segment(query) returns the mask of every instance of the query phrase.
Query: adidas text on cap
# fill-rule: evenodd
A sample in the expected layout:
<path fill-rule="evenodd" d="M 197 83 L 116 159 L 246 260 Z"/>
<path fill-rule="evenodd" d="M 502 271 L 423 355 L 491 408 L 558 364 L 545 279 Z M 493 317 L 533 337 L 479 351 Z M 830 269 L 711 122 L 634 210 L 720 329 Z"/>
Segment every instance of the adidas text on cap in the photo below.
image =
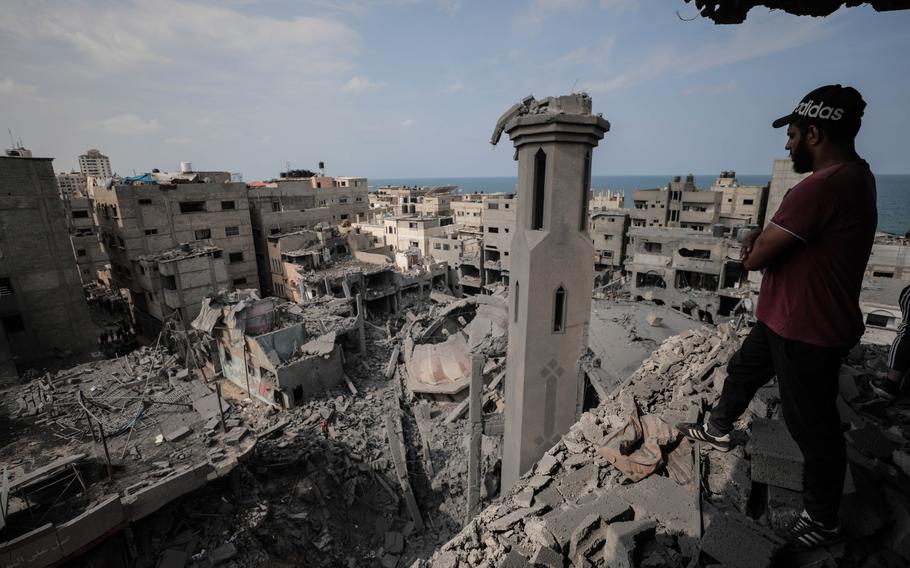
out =
<path fill-rule="evenodd" d="M 777 128 L 788 125 L 797 120 L 803 119 L 832 128 L 845 127 L 849 125 L 857 125 L 861 120 L 866 104 L 859 92 L 852 87 L 845 87 L 837 84 L 820 87 L 808 93 L 791 113 L 776 120 L 772 124 L 773 128 Z"/>

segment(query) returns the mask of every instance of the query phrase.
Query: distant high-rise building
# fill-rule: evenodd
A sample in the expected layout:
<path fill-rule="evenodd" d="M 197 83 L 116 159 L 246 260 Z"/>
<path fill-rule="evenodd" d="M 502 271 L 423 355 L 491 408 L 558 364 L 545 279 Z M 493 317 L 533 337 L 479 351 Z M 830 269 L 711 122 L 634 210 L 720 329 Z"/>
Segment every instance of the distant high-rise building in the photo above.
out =
<path fill-rule="evenodd" d="M 95 149 L 90 149 L 84 154 L 79 156 L 79 165 L 81 173 L 86 176 L 90 176 L 107 178 L 112 176 L 112 172 L 109 159 L 106 155 L 101 154 L 99 150 Z"/>

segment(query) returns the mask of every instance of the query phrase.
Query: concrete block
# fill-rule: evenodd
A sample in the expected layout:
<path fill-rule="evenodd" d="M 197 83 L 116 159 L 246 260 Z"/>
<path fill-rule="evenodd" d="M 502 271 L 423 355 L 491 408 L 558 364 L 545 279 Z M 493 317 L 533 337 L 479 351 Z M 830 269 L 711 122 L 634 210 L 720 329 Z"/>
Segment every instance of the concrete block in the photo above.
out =
<path fill-rule="evenodd" d="M 520 554 L 513 548 L 502 560 L 497 566 L 500 568 L 526 568 L 528 565 L 528 559 Z"/>
<path fill-rule="evenodd" d="M 557 489 L 567 501 L 572 501 L 578 498 L 589 489 L 596 487 L 599 479 L 599 468 L 593 462 L 567 474 L 559 480 L 556 486 Z"/>
<path fill-rule="evenodd" d="M 752 482 L 750 475 L 750 462 L 740 455 L 741 449 L 737 448 L 729 452 L 710 452 L 708 456 L 708 473 L 706 481 L 709 490 L 712 494 L 729 500 L 740 512 L 745 512 L 751 494 Z"/>
<path fill-rule="evenodd" d="M 526 508 L 531 506 L 534 500 L 534 489 L 530 488 L 526 488 L 513 496 L 513 500 L 516 505 L 523 508 Z"/>
<path fill-rule="evenodd" d="M 166 440 L 170 442 L 175 442 L 180 440 L 184 438 L 190 434 L 191 430 L 187 427 L 183 426 L 165 435 Z"/>
<path fill-rule="evenodd" d="M 549 454 L 545 454 L 537 463 L 536 469 L 535 471 L 536 475 L 550 475 L 555 471 L 559 464 L 555 457 Z"/>
<path fill-rule="evenodd" d="M 239 444 L 242 439 L 248 432 L 247 428 L 243 427 L 233 428 L 226 434 L 224 438 L 224 442 L 228 445 L 235 445 Z"/>
<path fill-rule="evenodd" d="M 714 514 L 711 518 L 701 542 L 701 550 L 716 560 L 728 565 L 743 568 L 771 568 L 785 543 L 782 539 L 770 531 L 751 522 L 744 515 Z"/>
<path fill-rule="evenodd" d="M 774 485 L 797 491 L 802 491 L 804 487 L 803 467 L 804 460 L 800 450 L 790 435 L 783 421 L 756 418 L 752 423 L 752 437 L 750 442 L 751 452 L 751 474 L 752 480 L 770 485 Z"/>
<path fill-rule="evenodd" d="M 564 556 L 551 548 L 543 546 L 538 546 L 531 558 L 530 562 L 532 566 L 548 568 L 563 568 L 565 564 Z"/>
<path fill-rule="evenodd" d="M 525 535 L 530 539 L 533 544 L 554 549 L 558 548 L 558 544 L 555 537 L 549 529 L 544 519 L 537 517 L 534 517 L 525 519 L 524 530 Z"/>
<path fill-rule="evenodd" d="M 632 568 L 636 567 L 635 556 L 635 550 L 638 545 L 653 537 L 657 525 L 651 520 L 635 520 L 608 524 L 606 531 L 606 541 L 603 548 L 604 554 L 603 559 L 607 566 L 614 568 Z"/>
<path fill-rule="evenodd" d="M 697 501 L 696 485 L 681 485 L 669 478 L 653 475 L 637 483 L 619 487 L 616 491 L 635 511 L 636 519 L 647 517 L 660 522 L 669 532 L 683 534 L 696 538 L 699 530 L 696 521 L 695 509 Z"/>
<path fill-rule="evenodd" d="M 534 515 L 544 509 L 542 505 L 538 505 L 534 507 L 526 507 L 520 508 L 494 520 L 488 526 L 488 530 L 495 532 L 502 532 L 507 530 L 519 521 L 527 517 Z"/>
<path fill-rule="evenodd" d="M 632 518 L 630 505 L 618 496 L 603 489 L 591 492 L 572 503 L 566 504 L 545 514 L 543 518 L 547 527 L 556 539 L 560 547 L 564 548 L 569 544 L 572 534 L 581 523 L 582 525 L 589 515 L 596 513 L 603 521 L 608 523 L 621 520 L 628 520 Z"/>

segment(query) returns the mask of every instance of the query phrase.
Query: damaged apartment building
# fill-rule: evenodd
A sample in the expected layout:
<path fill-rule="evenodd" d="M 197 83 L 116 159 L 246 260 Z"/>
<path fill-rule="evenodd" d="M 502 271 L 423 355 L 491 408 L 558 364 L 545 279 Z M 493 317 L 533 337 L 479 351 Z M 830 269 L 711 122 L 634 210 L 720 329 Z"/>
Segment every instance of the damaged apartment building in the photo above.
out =
<path fill-rule="evenodd" d="M 360 298 L 352 299 L 321 298 L 303 305 L 281 302 L 275 298 L 260 298 L 252 289 L 211 296 L 205 299 L 192 326 L 212 338 L 209 355 L 212 372 L 230 381 L 253 397 L 268 404 L 291 408 L 314 395 L 345 384 L 343 365 L 346 353 L 364 353 L 366 349 L 363 312 Z"/>
<path fill-rule="evenodd" d="M 140 285 L 141 278 L 140 261 L 142 257 L 177 248 L 184 243 L 201 241 L 218 248 L 212 251 L 213 260 L 223 257 L 229 287 L 255 287 L 258 281 L 246 185 L 241 182 L 233 182 L 228 172 L 195 172 L 189 162 L 182 162 L 179 172 L 154 172 L 139 176 L 113 180 L 94 189 L 95 209 L 102 241 L 110 260 L 113 287 L 129 290 L 137 321 L 144 331 L 154 333 L 162 325 L 162 320 L 152 314 L 152 305 L 168 305 L 155 292 Z"/>
<path fill-rule="evenodd" d="M 713 321 L 716 316 L 730 317 L 742 299 L 749 297 L 748 274 L 739 257 L 740 245 L 736 240 L 711 235 L 689 229 L 675 228 L 631 228 L 629 235 L 629 249 L 626 269 L 629 275 L 630 294 L 633 299 L 665 304 L 704 321 Z"/>
<path fill-rule="evenodd" d="M 253 182 L 247 185 L 253 237 L 260 280 L 259 285 L 264 294 L 273 294 L 269 254 L 269 238 L 278 234 L 314 228 L 318 224 L 340 225 L 364 220 L 370 209 L 370 198 L 367 179 L 360 177 L 332 177 L 314 174 L 308 171 L 291 170 L 282 173 L 280 177 L 267 182 Z"/>

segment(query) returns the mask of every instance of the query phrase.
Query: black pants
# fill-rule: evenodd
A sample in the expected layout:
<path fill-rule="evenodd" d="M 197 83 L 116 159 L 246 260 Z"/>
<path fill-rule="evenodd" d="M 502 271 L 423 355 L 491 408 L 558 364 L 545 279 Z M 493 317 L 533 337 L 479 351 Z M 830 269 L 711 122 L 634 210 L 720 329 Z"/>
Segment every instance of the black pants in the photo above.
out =
<path fill-rule="evenodd" d="M 826 525 L 837 524 L 846 468 L 845 444 L 836 402 L 839 384 L 838 379 L 840 363 L 847 350 L 820 347 L 781 337 L 762 322 L 758 322 L 727 366 L 728 375 L 721 394 L 711 413 L 711 423 L 723 432 L 732 431 L 734 422 L 740 417 L 759 388 L 777 376 L 780 390 L 782 412 L 787 428 L 803 454 L 805 483 L 804 506 L 813 519 Z"/>

